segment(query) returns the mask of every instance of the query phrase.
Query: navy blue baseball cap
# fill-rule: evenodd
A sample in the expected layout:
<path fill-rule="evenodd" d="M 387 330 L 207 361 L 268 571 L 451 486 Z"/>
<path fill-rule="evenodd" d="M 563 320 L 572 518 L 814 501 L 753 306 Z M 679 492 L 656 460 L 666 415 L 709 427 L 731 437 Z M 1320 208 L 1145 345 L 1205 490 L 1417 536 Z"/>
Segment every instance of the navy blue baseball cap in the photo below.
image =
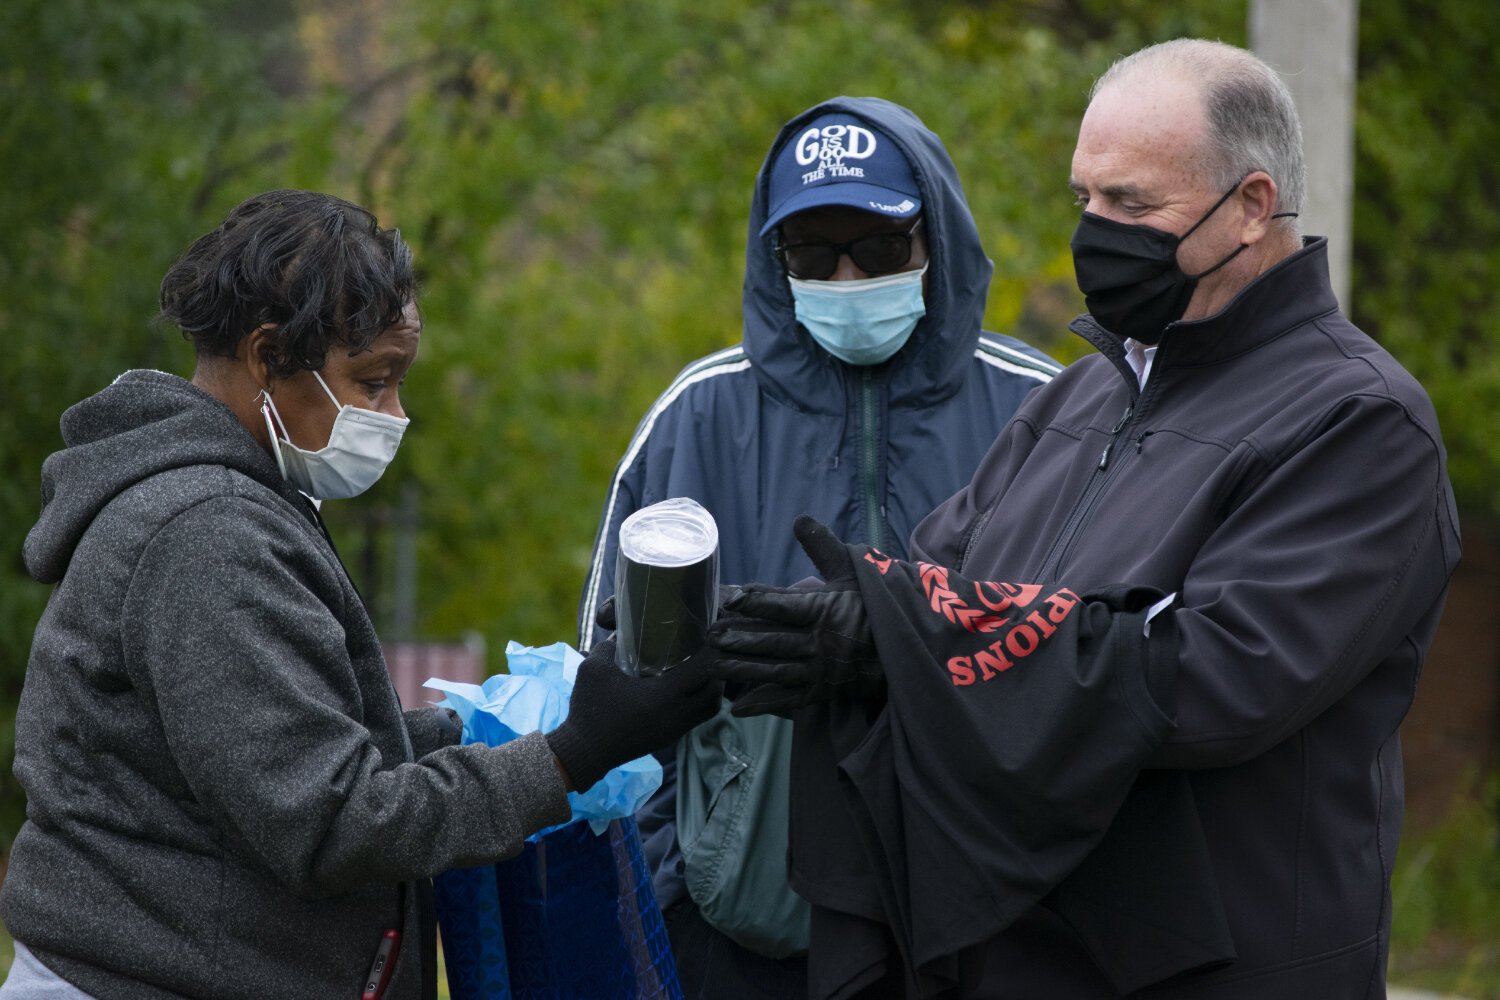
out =
<path fill-rule="evenodd" d="M 803 127 L 779 152 L 770 171 L 769 215 L 759 234 L 763 236 L 788 216 L 811 208 L 833 205 L 847 206 L 895 218 L 911 218 L 921 210 L 921 196 L 909 162 L 893 140 L 857 117 L 844 113 L 820 116 Z"/>

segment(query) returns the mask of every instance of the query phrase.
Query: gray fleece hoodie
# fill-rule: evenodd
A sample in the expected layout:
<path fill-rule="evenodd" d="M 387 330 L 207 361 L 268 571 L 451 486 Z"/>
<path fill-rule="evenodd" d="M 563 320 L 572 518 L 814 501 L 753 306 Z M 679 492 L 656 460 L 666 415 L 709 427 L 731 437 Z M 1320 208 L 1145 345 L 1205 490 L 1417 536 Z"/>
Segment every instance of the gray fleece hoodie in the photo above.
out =
<path fill-rule="evenodd" d="M 100 998 L 352 998 L 358 996 L 384 930 L 402 928 L 403 944 L 387 998 L 432 996 L 431 924 L 423 880 L 442 869 L 490 862 L 519 851 L 525 833 L 569 816 L 565 792 L 544 740 L 537 733 L 501 748 L 445 745 L 431 708 L 403 716 L 367 612 L 306 499 L 284 482 L 272 460 L 222 404 L 177 376 L 134 370 L 63 414 L 64 448 L 43 464 L 43 514 L 24 545 L 27 568 L 40 582 L 56 585 L 35 635 L 17 718 L 15 773 L 28 795 L 28 818 L 14 843 L 0 906 L 8 930 L 59 975 Z"/>

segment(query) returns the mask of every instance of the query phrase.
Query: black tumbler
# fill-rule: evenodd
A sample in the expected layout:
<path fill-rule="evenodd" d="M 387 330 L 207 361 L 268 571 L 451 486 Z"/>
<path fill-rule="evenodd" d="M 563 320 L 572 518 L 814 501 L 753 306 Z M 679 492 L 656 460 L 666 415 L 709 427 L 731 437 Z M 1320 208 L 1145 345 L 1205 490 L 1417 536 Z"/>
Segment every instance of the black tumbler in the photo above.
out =
<path fill-rule="evenodd" d="M 718 529 L 711 514 L 691 498 L 671 498 L 641 509 L 627 517 L 620 527 L 616 574 L 615 608 L 617 627 L 617 665 L 631 675 L 655 675 L 683 661 L 701 648 L 717 611 L 718 575 Z"/>

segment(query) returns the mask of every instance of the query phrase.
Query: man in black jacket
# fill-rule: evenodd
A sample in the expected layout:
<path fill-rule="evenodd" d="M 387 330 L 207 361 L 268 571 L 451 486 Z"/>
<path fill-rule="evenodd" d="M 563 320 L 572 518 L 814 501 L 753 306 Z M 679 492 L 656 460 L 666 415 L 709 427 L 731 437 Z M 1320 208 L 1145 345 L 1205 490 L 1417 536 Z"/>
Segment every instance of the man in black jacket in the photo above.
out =
<path fill-rule="evenodd" d="M 1407 711 L 1460 549 L 1437 418 L 1419 384 L 1340 312 L 1327 278 L 1326 240 L 1299 234 L 1304 193 L 1300 125 L 1285 85 L 1253 55 L 1223 44 L 1179 39 L 1120 60 L 1096 84 L 1074 154 L 1070 183 L 1084 212 L 1071 242 L 1089 312 L 1072 326 L 1098 349 L 1029 397 L 965 488 L 916 527 L 907 563 L 839 540 L 811 521 L 796 528 L 826 582 L 802 592 L 755 588 L 734 603 L 714 642 L 741 657 L 719 670 L 741 688 L 740 711 L 792 714 L 796 721 L 790 870 L 794 886 L 814 904 L 811 962 L 814 996 L 878 995 L 1106 998 L 1382 998 L 1393 864 L 1403 804 L 1398 726 Z"/>

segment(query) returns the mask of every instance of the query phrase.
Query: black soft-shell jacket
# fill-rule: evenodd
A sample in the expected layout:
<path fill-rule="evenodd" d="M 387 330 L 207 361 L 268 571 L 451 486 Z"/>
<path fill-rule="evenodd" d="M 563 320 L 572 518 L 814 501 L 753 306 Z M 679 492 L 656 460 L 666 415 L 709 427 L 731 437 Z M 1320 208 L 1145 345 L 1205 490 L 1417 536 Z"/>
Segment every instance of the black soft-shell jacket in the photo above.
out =
<path fill-rule="evenodd" d="M 1215 316 L 1169 326 L 1144 389 L 1139 389 L 1118 340 L 1084 316 L 1073 327 L 1099 349 L 1027 399 L 966 487 L 917 527 L 911 556 L 972 579 L 1060 581 L 1077 594 L 1120 582 L 1178 596 L 1170 614 L 1177 645 L 1171 726 L 1139 761 L 1139 774 L 1108 827 L 1071 872 L 1042 871 L 1054 888 L 1013 921 L 1006 914 L 950 936 L 959 949 L 947 965 L 933 963 L 940 946 L 901 958 L 901 913 L 889 913 L 884 974 L 928 995 L 1332 1000 L 1382 997 L 1390 918 L 1390 878 L 1403 806 L 1398 725 L 1408 709 L 1460 546 L 1436 417 L 1423 390 L 1390 356 L 1342 316 L 1327 281 L 1325 241 L 1316 239 L 1261 276 Z M 951 788 L 956 747 L 943 718 L 901 728 L 902 741 L 882 752 L 884 717 L 905 712 L 893 701 L 871 719 L 865 745 L 834 742 L 849 829 L 896 823 L 877 753 L 902 761 L 902 781 Z M 933 866 L 911 883 L 944 882 L 958 908 L 977 913 L 995 883 L 964 874 L 1020 824 L 1046 822 L 1045 815 L 1016 816 L 988 794 L 928 806 L 955 864 Z M 1042 711 L 997 713 L 992 731 L 977 730 L 968 751 L 1005 759 L 1008 747 L 1050 727 L 1072 725 L 1091 696 L 1082 690 Z M 810 871 L 801 858 L 827 858 L 814 836 L 800 840 L 794 799 L 791 868 L 799 890 L 833 900 L 853 869 Z M 1096 806 L 1095 791 L 1022 767 L 1016 780 L 1046 783 L 1059 822 Z M 848 954 L 850 941 L 871 940 L 849 931 L 853 915 L 822 923 L 814 910 L 814 983 L 820 954 Z M 822 984 L 831 995 L 854 973 L 847 962 Z M 915 977 L 902 963 L 947 971 L 947 980 Z M 1014 669 L 974 685 L 1006 683 Z M 889 674 L 904 669 L 881 653 Z M 867 843 L 861 861 L 878 868 Z"/>

